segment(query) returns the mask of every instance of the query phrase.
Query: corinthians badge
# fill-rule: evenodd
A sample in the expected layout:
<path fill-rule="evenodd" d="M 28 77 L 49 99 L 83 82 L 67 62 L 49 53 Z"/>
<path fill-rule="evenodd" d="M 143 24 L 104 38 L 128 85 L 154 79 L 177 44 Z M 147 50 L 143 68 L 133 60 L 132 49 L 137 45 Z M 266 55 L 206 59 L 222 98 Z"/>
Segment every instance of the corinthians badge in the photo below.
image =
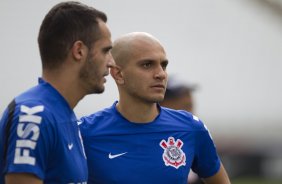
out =
<path fill-rule="evenodd" d="M 179 139 L 177 139 L 176 143 L 174 137 L 169 137 L 167 143 L 164 139 L 160 142 L 160 146 L 164 149 L 164 152 L 162 156 L 164 162 L 166 166 L 171 166 L 177 169 L 181 166 L 185 166 L 186 164 L 186 158 L 185 154 L 182 150 L 183 142 Z"/>

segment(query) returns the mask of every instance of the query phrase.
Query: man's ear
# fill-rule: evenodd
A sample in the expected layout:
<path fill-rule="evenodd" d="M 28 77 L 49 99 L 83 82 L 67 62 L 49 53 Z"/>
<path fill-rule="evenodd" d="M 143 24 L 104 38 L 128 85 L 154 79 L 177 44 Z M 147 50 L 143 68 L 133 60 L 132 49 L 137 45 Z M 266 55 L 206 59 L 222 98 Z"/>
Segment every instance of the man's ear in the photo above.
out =
<path fill-rule="evenodd" d="M 122 71 L 120 66 L 116 65 L 110 68 L 110 73 L 113 78 L 116 82 L 116 83 L 120 85 L 124 84 L 124 81 Z"/>
<path fill-rule="evenodd" d="M 73 47 L 72 45 L 71 51 L 73 58 L 77 61 L 79 61 L 87 56 L 88 49 L 85 44 L 81 41 L 76 41 L 75 43 L 74 41 Z"/>

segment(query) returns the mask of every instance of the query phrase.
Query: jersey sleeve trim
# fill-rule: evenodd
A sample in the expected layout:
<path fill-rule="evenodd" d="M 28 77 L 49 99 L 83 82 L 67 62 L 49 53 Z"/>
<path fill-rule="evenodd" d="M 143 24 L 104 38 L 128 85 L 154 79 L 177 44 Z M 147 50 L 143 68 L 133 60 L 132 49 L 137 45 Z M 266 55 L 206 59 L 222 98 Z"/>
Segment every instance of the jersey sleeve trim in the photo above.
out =
<path fill-rule="evenodd" d="M 6 136 L 4 139 L 5 140 L 3 148 L 4 152 L 3 150 L 3 165 L 6 165 L 6 160 L 8 148 L 9 143 L 8 145 L 8 143 L 10 135 L 10 129 L 12 125 L 12 120 L 14 115 L 16 103 L 15 104 L 15 100 L 13 100 L 8 106 L 8 116 L 7 123 L 5 128 Z"/>

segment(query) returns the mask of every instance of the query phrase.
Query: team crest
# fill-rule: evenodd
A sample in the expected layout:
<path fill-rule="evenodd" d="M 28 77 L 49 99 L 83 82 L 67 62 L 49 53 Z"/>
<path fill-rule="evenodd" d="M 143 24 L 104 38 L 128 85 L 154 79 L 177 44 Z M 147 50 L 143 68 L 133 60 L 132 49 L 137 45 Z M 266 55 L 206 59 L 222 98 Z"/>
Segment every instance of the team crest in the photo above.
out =
<path fill-rule="evenodd" d="M 185 166 L 186 164 L 186 158 L 185 154 L 182 150 L 183 142 L 179 139 L 177 139 L 176 143 L 174 137 L 169 137 L 167 143 L 164 139 L 160 142 L 160 146 L 164 149 L 164 152 L 162 156 L 164 162 L 166 166 L 171 166 L 177 169 L 181 166 Z"/>

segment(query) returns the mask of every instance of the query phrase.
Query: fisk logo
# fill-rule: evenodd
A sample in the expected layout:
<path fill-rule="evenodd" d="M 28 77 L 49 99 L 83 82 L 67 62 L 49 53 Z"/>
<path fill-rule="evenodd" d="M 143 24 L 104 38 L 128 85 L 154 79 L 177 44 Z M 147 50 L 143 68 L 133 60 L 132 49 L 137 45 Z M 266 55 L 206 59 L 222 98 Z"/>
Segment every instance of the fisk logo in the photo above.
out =
<path fill-rule="evenodd" d="M 26 164 L 35 165 L 35 158 L 30 155 L 30 150 L 34 150 L 35 149 L 40 132 L 39 126 L 41 122 L 42 118 L 39 116 L 35 114 L 41 112 L 44 110 L 44 106 L 40 105 L 41 106 L 36 106 L 31 108 L 24 105 L 21 105 L 20 110 L 22 114 L 19 117 L 19 122 L 17 128 L 17 134 L 19 138 L 16 142 L 16 147 L 15 152 L 14 163 L 17 164 Z"/>

